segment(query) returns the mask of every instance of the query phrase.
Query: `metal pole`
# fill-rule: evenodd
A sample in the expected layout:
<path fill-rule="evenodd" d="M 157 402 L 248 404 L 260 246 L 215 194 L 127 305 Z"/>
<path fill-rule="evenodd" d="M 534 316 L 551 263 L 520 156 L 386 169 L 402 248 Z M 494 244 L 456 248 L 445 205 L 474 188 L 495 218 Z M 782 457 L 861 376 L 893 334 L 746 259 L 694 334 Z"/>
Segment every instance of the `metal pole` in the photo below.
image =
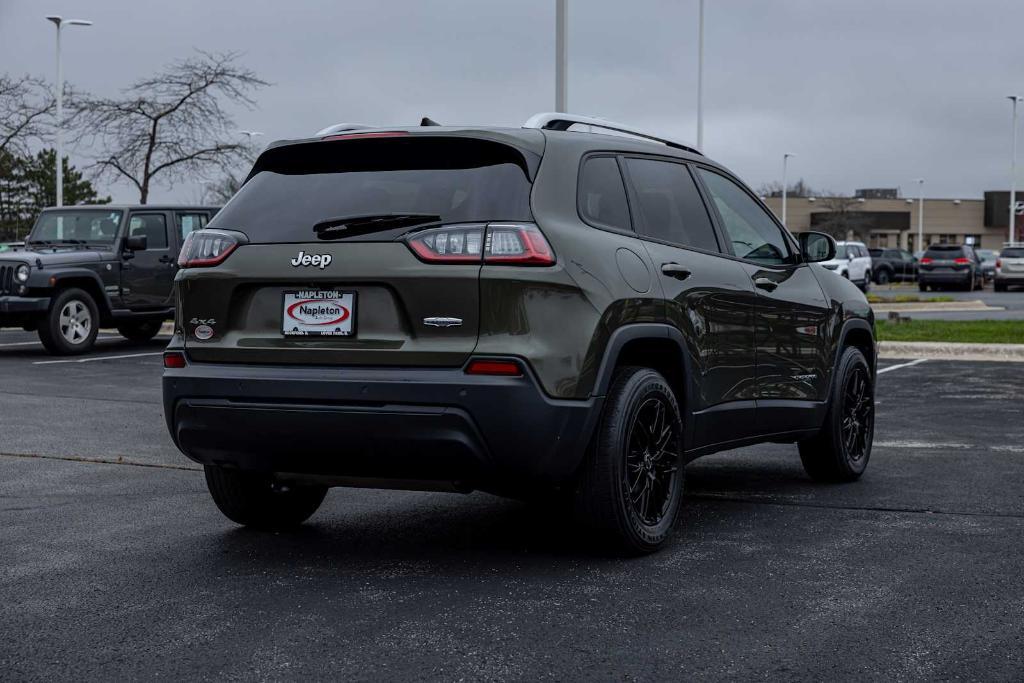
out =
<path fill-rule="evenodd" d="M 704 51 L 704 0 L 699 0 L 699 15 L 698 24 L 699 28 L 698 43 L 698 64 L 697 87 L 697 138 L 696 142 L 698 150 L 703 150 L 703 73 Z"/>
<path fill-rule="evenodd" d="M 1016 205 L 1016 174 L 1017 138 L 1017 106 L 1021 96 L 1013 95 L 1008 97 L 1012 102 L 1012 145 L 1011 168 L 1011 184 L 1009 210 L 1008 236 L 1008 240 L 1011 244 L 1015 241 Z"/>
<path fill-rule="evenodd" d="M 567 50 L 568 46 L 567 25 L 568 0 L 556 0 L 556 86 L 555 111 L 564 113 L 568 111 L 567 98 Z"/>
<path fill-rule="evenodd" d="M 788 158 L 796 155 L 789 153 L 784 153 L 783 158 L 782 187 L 782 215 L 781 217 L 783 225 L 788 227 L 787 224 L 787 197 L 788 193 L 787 178 L 787 170 Z"/>
<path fill-rule="evenodd" d="M 919 187 L 919 201 L 918 224 L 918 241 L 917 250 L 921 250 L 925 249 L 923 237 L 923 219 L 924 207 L 923 200 L 924 202 L 923 192 L 924 178 L 918 179 Z"/>
<path fill-rule="evenodd" d="M 63 179 L 62 166 L 63 150 L 62 109 L 63 81 L 61 51 L 61 44 L 62 22 L 56 22 L 56 72 L 56 178 L 56 207 L 63 207 Z"/>

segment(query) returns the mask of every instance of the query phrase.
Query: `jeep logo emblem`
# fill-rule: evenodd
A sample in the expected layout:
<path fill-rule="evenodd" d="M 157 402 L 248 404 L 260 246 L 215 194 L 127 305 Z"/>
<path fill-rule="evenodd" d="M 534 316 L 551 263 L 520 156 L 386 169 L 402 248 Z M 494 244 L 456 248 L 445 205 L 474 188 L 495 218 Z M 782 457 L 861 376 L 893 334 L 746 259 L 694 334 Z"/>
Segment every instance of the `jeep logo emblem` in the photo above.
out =
<path fill-rule="evenodd" d="M 324 270 L 332 261 L 333 257 L 328 254 L 306 254 L 304 251 L 300 250 L 297 256 L 289 261 L 293 267 L 308 266 L 314 266 Z"/>

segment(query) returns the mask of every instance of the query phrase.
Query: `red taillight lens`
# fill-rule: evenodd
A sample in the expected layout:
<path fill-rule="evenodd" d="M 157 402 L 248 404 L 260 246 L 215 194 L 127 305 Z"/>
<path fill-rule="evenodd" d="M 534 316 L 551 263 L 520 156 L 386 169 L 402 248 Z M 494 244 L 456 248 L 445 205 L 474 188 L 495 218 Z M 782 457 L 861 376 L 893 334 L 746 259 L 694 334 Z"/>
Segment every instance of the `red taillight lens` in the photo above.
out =
<path fill-rule="evenodd" d="M 540 230 L 533 224 L 470 224 L 452 225 L 420 231 L 406 239 L 407 246 L 423 261 L 438 263 L 475 263 L 529 265 L 551 265 L 555 263 L 553 252 Z"/>
<path fill-rule="evenodd" d="M 181 369 L 186 367 L 187 361 L 185 354 L 179 351 L 165 351 L 163 355 L 163 367 L 169 369 Z"/>
<path fill-rule="evenodd" d="M 925 257 L 921 258 L 919 263 L 922 265 L 929 265 L 933 263 L 933 259 L 928 257 Z"/>
<path fill-rule="evenodd" d="M 555 261 L 551 248 L 538 228 L 531 224 L 489 224 L 484 259 L 486 263 L 501 263 L 525 265 L 552 265 Z"/>
<path fill-rule="evenodd" d="M 997 259 L 995 264 L 996 268 L 1001 268 L 1002 266 L 1002 264 L 1001 259 Z"/>
<path fill-rule="evenodd" d="M 205 229 L 191 232 L 186 238 L 178 257 L 178 265 L 183 268 L 208 267 L 219 265 L 241 244 L 241 235 L 225 231 Z"/>
<path fill-rule="evenodd" d="M 521 367 L 518 362 L 507 360 L 473 360 L 466 366 L 465 373 L 473 375 L 510 376 L 518 377 L 522 376 L 523 372 Z"/>
<path fill-rule="evenodd" d="M 963 257 L 958 258 L 954 259 L 954 264 L 961 265 L 967 265 L 971 263 L 970 259 Z"/>

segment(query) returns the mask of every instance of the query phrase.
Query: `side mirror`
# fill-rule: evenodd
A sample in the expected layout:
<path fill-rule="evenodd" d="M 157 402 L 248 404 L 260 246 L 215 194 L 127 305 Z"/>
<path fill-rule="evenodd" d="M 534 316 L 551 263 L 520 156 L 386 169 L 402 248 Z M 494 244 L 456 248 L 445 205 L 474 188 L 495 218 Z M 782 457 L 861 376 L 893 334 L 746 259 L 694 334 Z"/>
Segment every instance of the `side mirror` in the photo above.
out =
<path fill-rule="evenodd" d="M 125 238 L 124 243 L 124 250 L 129 251 L 143 251 L 147 249 L 147 236 L 143 235 L 133 235 Z"/>
<path fill-rule="evenodd" d="M 828 234 L 817 232 L 801 232 L 798 236 L 801 252 L 805 261 L 812 263 L 827 261 L 835 258 L 837 246 L 835 240 Z"/>

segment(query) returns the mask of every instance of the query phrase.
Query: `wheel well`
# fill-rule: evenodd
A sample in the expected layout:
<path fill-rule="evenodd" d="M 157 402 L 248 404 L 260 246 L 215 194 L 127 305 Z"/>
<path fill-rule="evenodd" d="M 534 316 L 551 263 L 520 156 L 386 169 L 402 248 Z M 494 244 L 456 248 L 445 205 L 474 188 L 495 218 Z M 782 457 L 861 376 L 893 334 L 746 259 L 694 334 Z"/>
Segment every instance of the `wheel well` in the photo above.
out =
<path fill-rule="evenodd" d="M 875 347 L 873 339 L 869 331 L 861 328 L 854 328 L 848 332 L 844 340 L 844 347 L 851 346 L 858 349 L 864 356 L 868 363 L 870 368 L 875 368 Z"/>
<path fill-rule="evenodd" d="M 106 297 L 96 281 L 86 277 L 70 277 L 57 280 L 55 292 L 71 288 L 79 288 L 91 295 L 99 311 L 102 318 L 110 315 L 110 311 Z"/>
<path fill-rule="evenodd" d="M 638 366 L 654 369 L 663 375 L 675 392 L 677 401 L 682 405 L 685 397 L 685 372 L 679 345 L 667 338 L 643 338 L 629 341 L 621 349 L 617 358 L 615 367 Z"/>

